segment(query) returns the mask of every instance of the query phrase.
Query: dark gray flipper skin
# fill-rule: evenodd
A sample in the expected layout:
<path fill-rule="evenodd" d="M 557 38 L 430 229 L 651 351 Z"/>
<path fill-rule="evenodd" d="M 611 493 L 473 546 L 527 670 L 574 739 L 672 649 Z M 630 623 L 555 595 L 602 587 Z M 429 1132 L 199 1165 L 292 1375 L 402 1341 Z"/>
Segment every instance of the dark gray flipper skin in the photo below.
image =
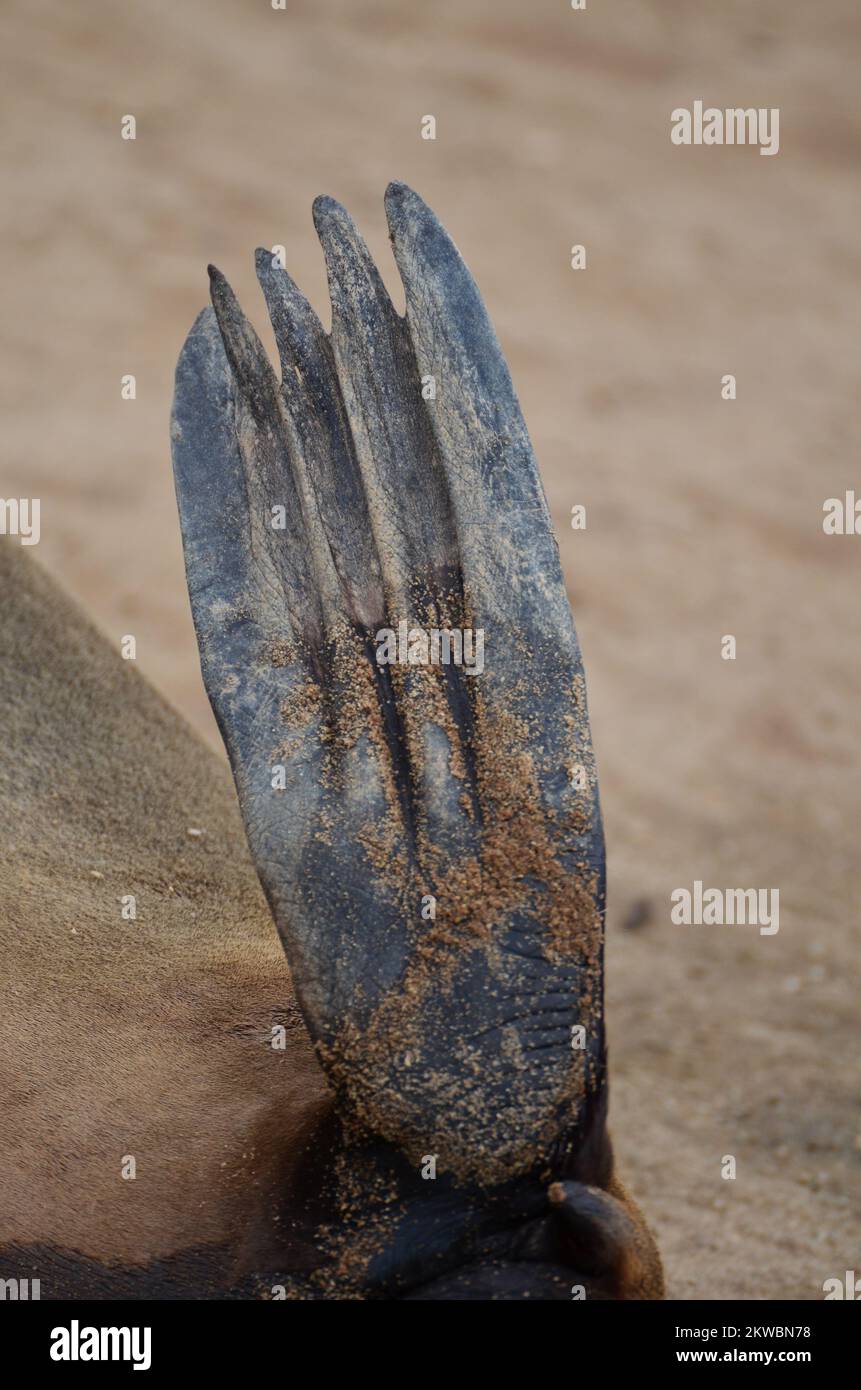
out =
<path fill-rule="evenodd" d="M 224 278 L 211 269 L 212 304 L 193 325 L 178 362 L 173 420 L 173 455 L 188 580 L 205 684 L 230 756 L 252 852 L 286 950 L 308 1026 L 351 1131 L 391 1145 L 414 1170 L 430 1154 L 450 1190 L 492 1193 L 516 1181 L 605 1177 L 603 994 L 604 845 L 580 654 L 538 470 L 506 364 L 474 281 L 447 233 L 422 199 L 401 183 L 385 195 L 391 238 L 406 293 L 406 318 L 398 316 L 352 220 L 333 199 L 317 199 L 313 214 L 327 263 L 334 324 L 328 336 L 289 276 L 262 250 L 256 260 L 281 358 L 280 382 Z M 404 623 L 408 632 L 458 629 L 484 633 L 483 671 L 449 663 L 379 664 L 377 633 Z"/>

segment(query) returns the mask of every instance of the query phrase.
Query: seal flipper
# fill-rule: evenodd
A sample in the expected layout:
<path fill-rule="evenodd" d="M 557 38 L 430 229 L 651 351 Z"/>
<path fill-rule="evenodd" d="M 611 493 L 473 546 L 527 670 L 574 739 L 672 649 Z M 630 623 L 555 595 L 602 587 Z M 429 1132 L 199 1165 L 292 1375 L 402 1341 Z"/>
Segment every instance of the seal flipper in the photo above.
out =
<path fill-rule="evenodd" d="M 398 184 L 388 193 L 393 238 L 407 293 L 407 321 L 396 316 L 349 218 L 328 199 L 315 208 L 335 301 L 333 339 L 324 345 L 290 286 L 270 284 L 267 294 L 287 379 L 277 390 L 226 284 L 213 277 L 213 295 L 226 353 L 203 362 L 191 339 L 177 373 L 175 461 L 191 594 L 207 688 L 228 745 L 252 851 L 286 948 L 307 1022 L 347 1113 L 416 1162 L 430 1152 L 455 1179 L 485 1187 L 551 1167 L 558 1178 L 570 1175 L 605 1081 L 602 1000 L 603 844 L 580 658 L 540 481 L 504 361 L 471 277 L 438 222 L 417 196 Z M 383 595 L 382 627 L 442 628 L 485 641 L 482 671 L 448 663 L 380 666 L 375 648 L 376 596 Z M 356 604 L 355 539 L 339 549 L 337 527 L 344 514 L 330 504 L 339 469 L 351 493 L 360 481 L 367 509 L 368 603 Z M 283 530 L 268 533 L 259 508 L 272 502 L 273 489 L 290 501 Z M 229 489 L 241 509 L 239 478 L 245 477 L 245 522 L 226 524 L 217 501 Z M 301 352 L 318 353 L 316 374 L 308 373 L 303 419 Z M 430 373 L 440 382 L 436 401 L 425 400 L 420 379 Z M 223 568 L 229 617 L 219 626 L 219 572 Z M 207 468 L 227 473 L 206 502 Z M 192 422 L 207 415 L 198 441 Z"/>

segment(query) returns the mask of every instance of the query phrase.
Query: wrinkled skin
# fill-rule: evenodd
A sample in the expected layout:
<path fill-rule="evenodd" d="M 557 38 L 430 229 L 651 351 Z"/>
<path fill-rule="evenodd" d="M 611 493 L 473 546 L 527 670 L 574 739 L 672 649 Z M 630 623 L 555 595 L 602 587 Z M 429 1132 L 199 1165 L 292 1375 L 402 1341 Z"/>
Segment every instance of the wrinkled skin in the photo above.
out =
<path fill-rule="evenodd" d="M 328 267 L 333 323 L 328 336 L 285 270 L 260 250 L 256 262 L 282 362 L 280 382 L 222 275 L 211 268 L 212 304 L 195 322 L 179 360 L 173 424 L 174 461 L 190 595 L 206 686 L 230 756 L 252 853 L 288 957 L 305 1020 L 337 1100 L 340 1127 L 307 1220 L 328 1230 L 316 1282 L 286 1283 L 297 1294 L 356 1292 L 438 1297 L 569 1297 L 576 1269 L 597 1296 L 655 1296 L 661 1281 L 643 1221 L 614 1183 L 607 1135 L 603 993 L 604 846 L 580 655 L 540 477 L 505 362 L 472 277 L 432 211 L 405 185 L 392 184 L 385 197 L 391 237 L 406 294 L 406 319 L 397 315 L 352 220 L 332 199 L 318 199 L 313 212 Z M 400 627 L 483 633 L 484 665 L 381 663 L 379 632 Z M 419 1175 L 428 1155 L 436 1155 L 436 1181 Z"/>

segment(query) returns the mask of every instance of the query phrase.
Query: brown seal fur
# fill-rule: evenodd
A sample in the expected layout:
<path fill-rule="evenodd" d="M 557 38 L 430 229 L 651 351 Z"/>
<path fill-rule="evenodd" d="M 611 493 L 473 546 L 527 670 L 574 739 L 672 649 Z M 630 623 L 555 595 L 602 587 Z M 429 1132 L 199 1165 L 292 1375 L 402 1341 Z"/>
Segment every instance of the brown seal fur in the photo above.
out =
<path fill-rule="evenodd" d="M 3 963 L 3 1007 L 0 1011 L 0 1278 L 9 1275 L 9 1247 L 57 1248 L 106 1265 L 142 1266 L 200 1248 L 218 1250 L 220 1264 L 243 1263 L 245 1246 L 266 1230 L 272 1186 L 328 1096 L 293 998 L 288 968 L 249 855 L 230 773 L 17 544 L 0 541 L 0 946 Z M 287 1027 L 286 1050 L 272 1050 L 270 1032 L 276 1023 Z M 120 899 L 135 896 L 137 920 L 122 920 Z M 136 1179 L 124 1181 L 120 1169 L 127 1154 L 136 1160 Z"/>

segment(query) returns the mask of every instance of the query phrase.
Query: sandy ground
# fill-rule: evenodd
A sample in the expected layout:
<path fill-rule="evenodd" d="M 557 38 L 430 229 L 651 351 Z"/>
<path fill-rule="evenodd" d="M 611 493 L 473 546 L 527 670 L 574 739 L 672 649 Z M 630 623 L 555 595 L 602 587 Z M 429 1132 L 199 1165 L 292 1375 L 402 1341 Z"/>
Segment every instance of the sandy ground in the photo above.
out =
<path fill-rule="evenodd" d="M 284 243 L 290 270 L 325 315 L 324 272 L 309 213 L 319 191 L 341 198 L 360 222 L 400 305 L 380 199 L 391 176 L 414 184 L 448 224 L 479 281 L 507 353 L 546 480 L 585 656 L 609 843 L 608 989 L 614 1132 L 621 1167 L 657 1225 L 673 1297 L 821 1298 L 823 1279 L 860 1267 L 856 864 L 859 805 L 859 538 L 823 536 L 822 501 L 860 483 L 857 454 L 861 106 L 856 88 L 861 20 L 855 1 L 623 0 L 574 13 L 561 1 L 290 0 L 283 14 L 261 0 L 146 0 L 134 5 L 7 0 L 2 21 L 4 202 L 2 387 L 6 432 L 1 493 L 42 498 L 41 558 L 115 639 L 133 631 L 141 668 L 215 746 L 218 741 L 201 683 L 185 590 L 167 444 L 173 368 L 183 336 L 205 298 L 205 263 L 218 262 L 264 332 L 251 255 L 254 245 Z M 669 111 L 700 98 L 710 105 L 780 107 L 781 151 L 770 159 L 749 148 L 676 148 L 669 140 Z M 708 886 L 779 888 L 781 929 L 673 926 L 668 895 L 698 878 Z M 587 506 L 587 530 L 573 533 L 567 519 L 574 503 Z M 571 244 L 587 246 L 587 270 L 569 268 Z M 721 400 L 722 374 L 737 375 L 738 400 Z M 120 400 L 122 374 L 136 374 L 137 400 Z M 122 115 L 137 116 L 137 141 L 120 140 Z M 436 141 L 419 138 L 423 115 L 437 117 Z M 720 659 L 723 635 L 737 637 L 737 660 Z M 723 1155 L 737 1158 L 736 1180 L 721 1179 Z"/>

